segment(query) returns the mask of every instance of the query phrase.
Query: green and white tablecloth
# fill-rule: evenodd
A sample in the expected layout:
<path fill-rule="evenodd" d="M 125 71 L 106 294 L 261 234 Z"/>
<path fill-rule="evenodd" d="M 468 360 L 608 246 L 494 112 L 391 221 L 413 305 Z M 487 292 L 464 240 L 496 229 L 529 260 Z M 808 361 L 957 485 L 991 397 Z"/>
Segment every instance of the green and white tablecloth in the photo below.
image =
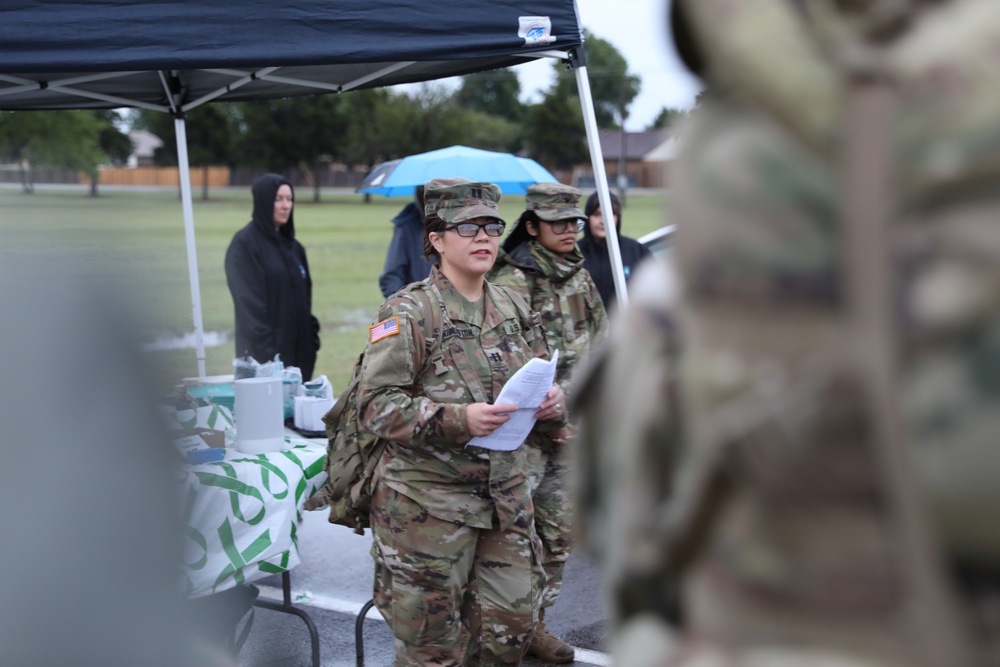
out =
<path fill-rule="evenodd" d="M 190 597 L 209 595 L 274 574 L 290 570 L 299 563 L 296 531 L 304 502 L 318 491 L 327 478 L 324 468 L 326 445 L 286 437 L 285 451 L 252 456 L 227 448 L 223 461 L 185 466 L 183 473 L 184 507 L 187 527 L 184 561 L 185 593 Z"/>

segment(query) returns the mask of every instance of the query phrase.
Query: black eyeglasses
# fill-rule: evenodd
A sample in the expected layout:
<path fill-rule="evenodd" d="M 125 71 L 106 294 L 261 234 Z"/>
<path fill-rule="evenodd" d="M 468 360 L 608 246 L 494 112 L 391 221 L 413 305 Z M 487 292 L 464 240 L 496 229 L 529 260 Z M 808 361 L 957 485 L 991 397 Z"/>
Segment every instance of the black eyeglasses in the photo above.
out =
<path fill-rule="evenodd" d="M 543 220 L 545 223 L 550 225 L 552 230 L 556 234 L 563 234 L 571 230 L 578 234 L 584 230 L 584 221 L 579 219 L 575 220 L 565 220 L 551 221 Z"/>
<path fill-rule="evenodd" d="M 460 237 L 473 238 L 477 236 L 481 229 L 490 237 L 499 237 L 503 234 L 505 227 L 505 222 L 495 222 L 482 225 L 469 222 L 449 226 L 444 228 L 443 231 L 456 231 Z"/>

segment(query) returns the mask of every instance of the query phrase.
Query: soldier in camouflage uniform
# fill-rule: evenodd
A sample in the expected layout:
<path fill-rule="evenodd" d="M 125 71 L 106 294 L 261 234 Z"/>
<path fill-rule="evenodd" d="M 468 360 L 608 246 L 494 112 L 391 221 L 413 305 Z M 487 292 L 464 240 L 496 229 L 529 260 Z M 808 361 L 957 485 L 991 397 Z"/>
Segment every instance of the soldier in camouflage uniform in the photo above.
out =
<path fill-rule="evenodd" d="M 663 291 L 641 285 L 626 318 L 613 325 L 611 353 L 595 365 L 579 399 L 589 408 L 581 442 L 585 539 L 603 554 L 615 609 L 617 665 L 975 666 L 1000 665 L 1000 628 L 995 615 L 1000 595 L 1000 524 L 991 518 L 1000 498 L 1000 222 L 1000 68 L 983 65 L 1000 52 L 1000 15 L 994 0 L 924 3 L 906 0 L 734 2 L 730 0 L 675 0 L 679 48 L 702 75 L 708 90 L 681 135 L 682 151 L 672 173 L 671 220 L 678 224 L 677 261 L 684 285 L 676 303 Z M 672 639 L 666 597 L 678 576 L 683 581 L 683 632 L 679 647 Z M 638 279 L 661 286 L 667 279 L 662 270 Z"/>
<path fill-rule="evenodd" d="M 525 198 L 526 209 L 503 244 L 503 252 L 489 275 L 489 281 L 515 289 L 540 317 L 549 349 L 559 351 L 556 381 L 568 393 L 571 370 L 606 333 L 607 317 L 599 293 L 589 273 L 583 266 L 583 257 L 576 245 L 576 238 L 586 217 L 578 207 L 580 193 L 577 189 L 557 183 L 539 183 L 530 186 Z M 569 434 L 559 434 L 556 438 L 540 436 L 529 440 L 528 458 L 531 469 L 529 477 L 535 509 L 535 526 L 542 543 L 546 582 L 539 623 L 527 653 L 549 662 L 564 663 L 574 660 L 574 648 L 545 631 L 544 610 L 555 603 L 561 587 L 563 569 L 572 549 L 572 505 L 567 486 L 567 458 L 563 446 Z"/>
<path fill-rule="evenodd" d="M 543 574 L 527 476 L 526 446 L 507 452 L 464 446 L 474 436 L 486 436 L 500 426 L 517 406 L 491 404 L 506 380 L 529 359 L 548 355 L 538 320 L 514 293 L 484 281 L 494 262 L 504 224 L 497 211 L 499 187 L 458 178 L 432 180 L 425 186 L 425 250 L 438 261 L 429 277 L 391 296 L 381 308 L 366 349 L 359 394 L 363 426 L 390 441 L 375 471 L 371 510 L 376 568 L 375 600 L 396 636 L 396 666 L 517 665 L 526 649 L 534 627 Z M 555 384 L 536 414 L 540 432 L 565 426 L 564 394 Z M 424 309 L 411 292 L 422 290 L 443 315 L 440 346 L 430 346 L 425 339 Z M 464 660 L 461 654 L 462 625 L 470 635 Z"/>

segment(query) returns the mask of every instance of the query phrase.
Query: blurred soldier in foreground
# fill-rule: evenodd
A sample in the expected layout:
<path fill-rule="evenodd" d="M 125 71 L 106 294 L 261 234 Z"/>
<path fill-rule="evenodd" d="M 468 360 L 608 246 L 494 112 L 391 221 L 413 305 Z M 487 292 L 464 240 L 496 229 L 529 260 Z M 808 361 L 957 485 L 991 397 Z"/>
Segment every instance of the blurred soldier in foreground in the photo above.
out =
<path fill-rule="evenodd" d="M 61 667 L 76 665 L 172 667 L 235 664 L 195 640 L 182 613 L 179 562 L 183 547 L 177 490 L 172 481 L 173 447 L 159 425 L 137 343 L 135 308 L 124 306 L 142 299 L 131 281 L 134 300 L 98 281 L 85 255 L 47 253 L 37 248 L 55 245 L 51 239 L 29 233 L 7 238 L 9 244 L 0 250 L 0 348 L 3 352 L 0 395 L 0 531 L 7 556 L 0 580 L 0 664 L 9 667 Z"/>
<path fill-rule="evenodd" d="M 616 665 L 982 666 L 1000 664 L 1000 525 L 994 519 L 1000 487 L 1000 68 L 984 65 L 1000 53 L 1000 15 L 994 0 L 911 1 L 675 0 L 672 9 L 677 47 L 707 84 L 705 100 L 683 132 L 682 154 L 674 169 L 671 220 L 678 224 L 679 295 L 673 299 L 661 266 L 639 275 L 633 306 L 613 328 L 607 357 L 593 366 L 576 409 L 590 418 L 581 435 L 584 541 L 603 556 L 614 608 Z M 669 625 L 683 617 L 678 640 Z"/>

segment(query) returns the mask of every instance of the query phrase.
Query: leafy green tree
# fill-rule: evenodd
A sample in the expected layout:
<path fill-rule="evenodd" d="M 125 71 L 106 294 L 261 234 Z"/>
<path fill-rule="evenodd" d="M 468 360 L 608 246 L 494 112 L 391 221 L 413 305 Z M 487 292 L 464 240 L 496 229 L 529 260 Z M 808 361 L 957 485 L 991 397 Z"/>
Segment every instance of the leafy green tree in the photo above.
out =
<path fill-rule="evenodd" d="M 503 117 L 470 109 L 462 109 L 462 113 L 458 114 L 456 118 L 456 140 L 451 142 L 447 145 L 461 144 L 493 151 L 518 153 L 524 144 L 524 123 L 511 121 Z"/>
<path fill-rule="evenodd" d="M 563 94 L 559 89 L 559 85 L 554 85 L 546 94 L 541 103 L 529 107 L 525 129 L 530 152 L 537 161 L 550 168 L 561 169 L 571 169 L 574 165 L 587 160 L 586 135 L 578 97 Z"/>
<path fill-rule="evenodd" d="M 21 165 L 23 191 L 30 194 L 34 190 L 33 169 L 37 167 L 71 168 L 87 173 L 92 182 L 91 194 L 97 196 L 96 184 L 99 177 L 98 167 L 105 157 L 100 144 L 101 131 L 109 125 L 97 112 L 82 110 L 60 110 L 56 111 L 34 111 L 0 112 L 0 155 Z"/>
<path fill-rule="evenodd" d="M 674 108 L 663 107 L 647 128 L 649 130 L 667 128 L 672 126 L 688 116 L 688 111 Z"/>
<path fill-rule="evenodd" d="M 380 162 L 458 144 L 469 145 L 489 150 L 510 151 L 519 147 L 522 133 L 519 125 L 498 116 L 467 108 L 459 102 L 457 95 L 440 85 L 423 85 L 411 94 L 398 91 L 362 91 L 345 95 L 351 106 L 349 161 L 370 168 Z"/>
<path fill-rule="evenodd" d="M 132 120 L 132 128 L 146 130 L 160 139 L 164 143 L 154 151 L 153 161 L 156 166 L 177 166 L 178 162 L 176 147 L 176 136 L 173 116 L 167 113 L 143 109 L 135 110 Z"/>
<path fill-rule="evenodd" d="M 209 200 L 208 176 L 210 166 L 223 165 L 233 166 L 232 151 L 238 130 L 239 116 L 233 104 L 219 103 L 201 106 L 187 112 L 185 120 L 189 167 L 202 168 L 202 200 Z M 179 161 L 177 152 L 175 118 L 170 114 L 147 110 L 139 110 L 133 122 L 135 127 L 147 130 L 161 139 L 164 144 L 154 152 L 154 163 L 160 166 L 178 166 Z"/>
<path fill-rule="evenodd" d="M 243 130 L 240 139 L 240 148 L 236 153 L 242 164 L 290 174 L 298 170 L 312 187 L 314 201 L 320 201 L 321 180 L 319 174 L 329 162 L 343 157 L 345 153 L 345 136 L 349 126 L 348 106 L 341 95 L 317 95 L 294 98 L 248 102 L 240 105 L 240 124 Z"/>
<path fill-rule="evenodd" d="M 628 109 L 641 90 L 641 78 L 637 75 L 629 73 L 627 61 L 611 43 L 594 35 L 584 28 L 584 43 L 587 60 L 587 68 L 596 119 L 599 127 L 605 129 L 616 129 L 621 127 L 628 115 Z M 562 63 L 556 62 L 552 64 L 556 75 L 555 86 L 559 94 L 577 96 L 574 71 L 566 71 Z"/>
<path fill-rule="evenodd" d="M 211 104 L 197 108 L 190 113 L 195 118 L 186 128 L 189 161 L 191 166 L 202 170 L 202 199 L 207 201 L 209 197 L 209 167 L 230 164 L 232 148 L 234 144 L 234 130 L 235 120 L 233 106 L 226 104 Z"/>
<path fill-rule="evenodd" d="M 386 145 L 386 138 L 380 134 L 382 107 L 391 103 L 391 92 L 383 87 L 350 92 L 344 95 L 344 110 L 348 125 L 348 129 L 343 140 L 341 154 L 346 163 L 370 168 L 387 158 L 390 152 Z"/>
<path fill-rule="evenodd" d="M 127 161 L 133 150 L 131 139 L 119 127 L 124 123 L 121 114 L 115 110 L 97 110 L 92 112 L 98 124 L 98 144 L 104 163 L 114 166 L 123 166 Z M 90 195 L 96 198 L 99 194 L 98 187 L 101 174 L 95 166 L 92 170 L 86 170 L 91 181 Z"/>
<path fill-rule="evenodd" d="M 441 85 L 428 84 L 420 87 L 417 93 L 410 99 L 416 140 L 408 147 L 402 147 L 402 154 L 418 153 L 459 144 L 468 145 L 487 150 L 504 151 L 516 150 L 520 143 L 520 137 L 515 124 L 501 116 L 466 107 L 458 95 Z"/>
<path fill-rule="evenodd" d="M 585 128 L 581 111 L 575 73 L 566 71 L 561 63 L 554 63 L 554 79 L 541 102 L 528 108 L 524 130 L 529 150 L 535 159 L 550 168 L 569 169 L 589 159 Z M 628 114 L 628 107 L 640 91 L 640 78 L 628 72 L 627 63 L 615 47 L 605 40 L 594 36 L 584 29 L 588 66 L 588 75 L 597 123 L 600 128 L 620 128 Z"/>
<path fill-rule="evenodd" d="M 101 122 L 101 127 L 99 135 L 99 145 L 106 158 L 107 163 L 113 166 L 120 167 L 126 165 L 129 157 L 134 149 L 130 137 L 120 129 L 126 122 L 121 113 L 116 110 L 100 110 L 93 112 Z"/>
<path fill-rule="evenodd" d="M 375 115 L 373 122 L 369 127 L 374 132 L 379 154 L 388 159 L 393 159 L 439 147 L 437 143 L 442 130 L 441 125 L 430 119 L 437 112 L 441 121 L 445 121 L 442 103 L 437 90 L 432 87 L 425 86 L 411 98 L 407 93 L 393 91 L 374 109 Z"/>
<path fill-rule="evenodd" d="M 520 100 L 521 86 L 516 72 L 508 68 L 466 75 L 462 79 L 462 83 L 456 95 L 456 101 L 461 107 L 499 117 L 514 123 L 520 122 L 525 117 L 526 107 Z"/>
<path fill-rule="evenodd" d="M 409 92 L 382 89 L 358 91 L 345 95 L 349 119 L 348 141 L 344 156 L 346 162 L 370 169 L 381 162 L 458 144 L 463 144 L 496 151 L 513 151 L 520 147 L 524 137 L 521 126 L 502 117 L 467 107 L 459 99 L 458 94 L 439 84 L 425 84 Z"/>

